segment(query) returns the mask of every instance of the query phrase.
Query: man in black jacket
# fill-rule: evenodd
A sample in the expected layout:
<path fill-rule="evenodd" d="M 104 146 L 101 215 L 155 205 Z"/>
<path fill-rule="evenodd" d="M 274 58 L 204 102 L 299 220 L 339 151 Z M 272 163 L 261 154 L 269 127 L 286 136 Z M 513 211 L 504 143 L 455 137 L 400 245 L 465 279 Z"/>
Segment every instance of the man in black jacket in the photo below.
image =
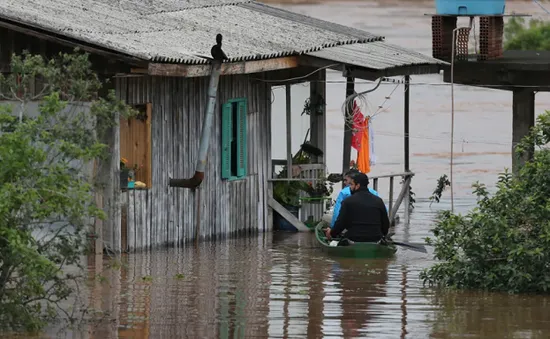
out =
<path fill-rule="evenodd" d="M 353 173 L 351 176 L 351 182 L 350 187 L 352 195 L 342 202 L 341 209 L 333 228 L 325 231 L 328 239 L 339 236 L 343 231 L 347 229 L 346 238 L 352 241 L 359 242 L 377 242 L 388 234 L 390 224 L 386 208 L 382 199 L 369 192 L 368 187 L 369 181 L 368 176 L 362 173 Z"/>

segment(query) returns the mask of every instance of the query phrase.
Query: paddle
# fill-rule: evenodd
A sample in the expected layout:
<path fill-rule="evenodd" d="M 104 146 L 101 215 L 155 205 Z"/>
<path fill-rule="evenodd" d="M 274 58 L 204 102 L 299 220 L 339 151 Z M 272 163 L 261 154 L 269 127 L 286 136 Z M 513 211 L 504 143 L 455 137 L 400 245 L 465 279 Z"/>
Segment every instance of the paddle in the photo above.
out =
<path fill-rule="evenodd" d="M 427 251 L 424 245 L 420 244 L 414 244 L 398 242 L 391 240 L 390 240 L 392 244 L 399 246 L 406 247 L 414 251 L 420 252 L 423 253 L 427 253 Z"/>

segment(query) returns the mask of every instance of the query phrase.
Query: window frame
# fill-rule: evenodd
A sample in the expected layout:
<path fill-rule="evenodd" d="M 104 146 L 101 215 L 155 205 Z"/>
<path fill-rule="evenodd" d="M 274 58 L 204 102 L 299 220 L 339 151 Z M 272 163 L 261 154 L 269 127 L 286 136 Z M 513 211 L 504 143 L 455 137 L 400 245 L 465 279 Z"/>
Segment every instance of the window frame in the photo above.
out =
<path fill-rule="evenodd" d="M 247 155 L 248 151 L 247 144 L 247 130 L 248 108 L 247 98 L 234 98 L 227 101 L 222 105 L 221 112 L 221 174 L 222 180 L 232 181 L 245 179 L 248 175 L 248 166 Z M 232 142 L 236 142 L 236 146 L 237 154 L 233 154 L 232 146 Z M 233 171 L 233 161 L 238 162 L 235 171 Z M 235 113 L 233 108 L 235 103 L 238 111 Z M 236 123 L 236 132 L 233 131 Z"/>

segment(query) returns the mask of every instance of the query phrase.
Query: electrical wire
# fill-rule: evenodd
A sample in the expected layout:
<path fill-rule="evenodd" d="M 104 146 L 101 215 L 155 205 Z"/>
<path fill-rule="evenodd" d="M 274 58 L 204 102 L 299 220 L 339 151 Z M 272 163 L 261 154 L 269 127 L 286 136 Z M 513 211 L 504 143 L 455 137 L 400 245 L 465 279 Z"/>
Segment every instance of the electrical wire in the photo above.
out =
<path fill-rule="evenodd" d="M 384 105 L 391 97 L 395 91 L 400 85 L 399 82 L 390 93 L 389 95 L 385 97 L 385 99 L 382 103 L 382 104 L 378 106 L 377 110 L 371 117 L 373 118 L 379 114 L 383 112 L 384 111 L 381 111 Z"/>
<path fill-rule="evenodd" d="M 536 4 L 544 11 L 548 14 L 550 14 L 550 11 L 543 6 L 538 0 L 534 0 L 532 1 Z"/>
<path fill-rule="evenodd" d="M 377 83 L 374 87 L 364 91 L 357 93 L 355 93 L 345 98 L 341 108 L 344 118 L 346 127 L 353 130 L 354 118 L 353 114 L 348 114 L 348 111 L 350 107 L 353 107 L 353 103 L 356 98 L 360 98 L 361 102 L 368 104 L 367 97 L 366 99 L 366 94 L 370 93 L 374 91 L 379 87 L 382 82 L 383 78 L 379 78 Z"/>
<path fill-rule="evenodd" d="M 506 88 L 510 88 L 512 85 L 475 85 L 459 84 L 455 83 L 454 86 L 474 88 L 485 87 L 489 89 Z M 410 86 L 451 86 L 451 83 L 437 82 L 420 82 L 412 83 L 411 81 Z M 345 80 L 324 80 L 326 81 L 319 80 L 315 80 L 309 81 L 307 82 L 323 82 L 329 85 L 336 85 L 345 84 L 348 82 Z M 518 88 L 535 88 L 546 89 L 550 90 L 550 84 L 541 86 L 539 85 L 514 85 L 511 87 Z M 370 81 L 356 81 L 355 84 L 373 84 L 376 82 Z M 388 85 L 393 85 L 399 82 L 389 82 L 382 81 L 379 86 Z M 285 85 L 276 85 L 272 87 L 280 87 Z M 404 84 L 402 81 L 398 84 Z"/>
<path fill-rule="evenodd" d="M 508 147 L 514 144 L 511 142 L 503 142 L 487 140 L 473 140 L 462 137 L 460 141 L 454 140 L 453 143 L 456 144 L 470 144 L 489 145 L 506 146 Z M 412 135 L 409 133 L 408 137 L 411 139 L 427 140 L 441 142 L 448 142 L 452 139 L 448 138 L 443 138 L 433 137 L 418 135 Z M 380 136 L 403 138 L 408 135 L 394 132 L 389 132 L 377 131 L 377 135 Z"/>

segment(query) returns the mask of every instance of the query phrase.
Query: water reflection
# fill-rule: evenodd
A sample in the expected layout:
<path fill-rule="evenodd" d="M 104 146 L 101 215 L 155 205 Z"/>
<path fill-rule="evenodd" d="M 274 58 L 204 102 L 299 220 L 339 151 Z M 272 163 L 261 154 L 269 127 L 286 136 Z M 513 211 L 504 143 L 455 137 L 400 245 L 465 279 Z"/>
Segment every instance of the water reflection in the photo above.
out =
<path fill-rule="evenodd" d="M 430 263 L 422 255 L 400 250 L 393 260 L 362 260 L 329 258 L 317 248 L 312 234 L 283 234 L 275 233 L 247 239 L 232 239 L 225 242 L 203 244 L 196 248 L 192 247 L 138 254 L 123 258 L 122 268 L 104 272 L 107 282 L 97 282 L 89 292 L 92 304 L 109 315 L 100 327 L 96 325 L 90 338 L 365 338 L 373 337 L 402 338 L 463 336 L 485 338 L 525 337 L 541 338 L 550 336 L 548 303 L 550 299 L 543 297 L 447 292 L 424 289 L 418 278 L 419 271 Z M 102 270 L 92 264 L 89 271 L 94 274 Z"/>
<path fill-rule="evenodd" d="M 85 292 L 94 313 L 100 316 L 100 324 L 75 331 L 65 331 L 61 336 L 53 326 L 45 338 L 302 338 L 442 338 L 455 337 L 494 338 L 546 338 L 550 336 L 550 298 L 539 296 L 514 296 L 499 294 L 444 292 L 423 288 L 418 276 L 420 270 L 432 263 L 426 255 L 402 250 L 392 260 L 361 260 L 328 258 L 317 246 L 312 234 L 279 234 L 275 233 L 246 239 L 231 239 L 223 242 L 201 244 L 197 249 L 193 246 L 125 256 L 119 259 L 121 264 L 109 269 L 104 259 L 95 257 L 89 260 L 90 284 Z"/>
<path fill-rule="evenodd" d="M 434 325 L 431 336 L 437 338 L 448 338 L 451 332 L 454 336 L 474 338 L 524 338 L 541 339 L 550 337 L 550 298 L 542 296 L 511 296 L 507 294 L 439 291 L 428 300 L 439 307 L 435 314 Z"/>

